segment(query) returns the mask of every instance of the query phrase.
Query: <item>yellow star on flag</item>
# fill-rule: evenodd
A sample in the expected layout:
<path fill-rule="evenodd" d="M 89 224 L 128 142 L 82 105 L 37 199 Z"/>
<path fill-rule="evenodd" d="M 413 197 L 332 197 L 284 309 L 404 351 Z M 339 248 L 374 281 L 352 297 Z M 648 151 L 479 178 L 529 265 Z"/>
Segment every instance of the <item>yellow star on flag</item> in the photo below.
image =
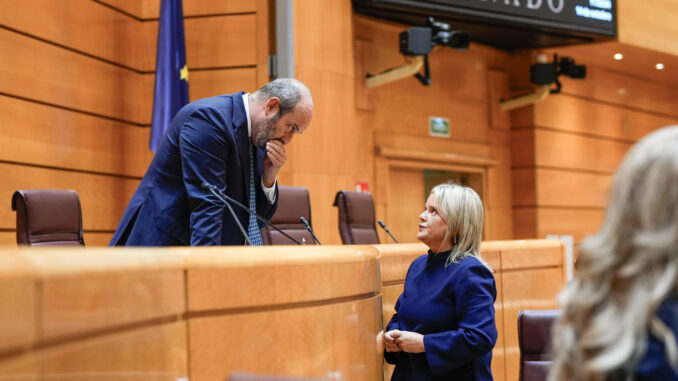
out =
<path fill-rule="evenodd" d="M 187 82 L 189 82 L 189 73 L 186 63 L 183 68 L 180 69 L 180 80 L 184 80 Z"/>

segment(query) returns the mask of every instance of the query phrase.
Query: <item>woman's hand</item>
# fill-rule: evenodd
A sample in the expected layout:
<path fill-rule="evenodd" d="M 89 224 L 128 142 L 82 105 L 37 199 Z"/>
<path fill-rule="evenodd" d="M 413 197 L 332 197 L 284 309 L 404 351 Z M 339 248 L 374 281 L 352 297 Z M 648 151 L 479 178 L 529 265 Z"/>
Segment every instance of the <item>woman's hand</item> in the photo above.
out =
<path fill-rule="evenodd" d="M 395 339 L 396 346 L 403 351 L 410 353 L 420 353 L 425 352 L 424 342 L 423 340 L 424 336 L 420 334 L 415 332 L 405 331 L 397 331 L 398 335 Z"/>
<path fill-rule="evenodd" d="M 396 339 L 400 337 L 402 331 L 396 330 L 387 331 L 383 336 L 384 345 L 387 352 L 400 352 L 401 350 L 396 343 Z"/>

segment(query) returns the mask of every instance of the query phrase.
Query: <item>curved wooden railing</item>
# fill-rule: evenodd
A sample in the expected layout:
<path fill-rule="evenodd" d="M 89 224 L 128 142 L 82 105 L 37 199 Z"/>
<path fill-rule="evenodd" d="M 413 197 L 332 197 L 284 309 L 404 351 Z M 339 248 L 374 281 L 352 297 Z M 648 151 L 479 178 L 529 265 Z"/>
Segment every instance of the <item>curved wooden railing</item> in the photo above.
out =
<path fill-rule="evenodd" d="M 382 380 L 382 353 L 377 339 L 384 320 L 389 319 L 411 260 L 426 252 L 424 245 L 400 245 L 297 247 L 288 246 L 264 247 L 89 249 L 64 248 L 52 249 L 0 248 L 0 379 L 155 380 L 225 380 L 232 371 L 341 380 Z M 516 319 L 519 308 L 554 307 L 553 296 L 564 284 L 562 248 L 557 241 L 509 241 L 483 243 L 483 254 L 495 271 L 498 286 L 497 321 L 500 333 L 493 364 L 496 380 L 512 380 L 517 373 L 517 348 Z"/>

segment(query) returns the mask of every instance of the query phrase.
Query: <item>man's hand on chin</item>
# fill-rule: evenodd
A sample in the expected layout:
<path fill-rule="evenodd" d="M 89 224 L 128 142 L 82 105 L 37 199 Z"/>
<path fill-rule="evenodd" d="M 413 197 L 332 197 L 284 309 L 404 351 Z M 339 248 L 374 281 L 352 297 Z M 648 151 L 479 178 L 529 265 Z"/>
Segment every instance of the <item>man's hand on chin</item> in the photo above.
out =
<path fill-rule="evenodd" d="M 263 168 L 263 182 L 265 187 L 269 188 L 273 186 L 275 182 L 277 174 L 280 169 L 284 164 L 286 160 L 286 151 L 281 140 L 274 139 L 268 141 L 266 144 L 266 149 L 267 153 L 264 159 Z"/>

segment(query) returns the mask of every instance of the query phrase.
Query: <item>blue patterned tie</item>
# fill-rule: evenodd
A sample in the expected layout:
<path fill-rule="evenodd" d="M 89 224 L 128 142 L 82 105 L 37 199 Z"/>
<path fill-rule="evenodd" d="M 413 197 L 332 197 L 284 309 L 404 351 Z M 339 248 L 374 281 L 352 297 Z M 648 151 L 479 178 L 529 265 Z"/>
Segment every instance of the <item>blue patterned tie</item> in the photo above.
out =
<path fill-rule="evenodd" d="M 249 147 L 250 170 L 249 187 L 249 208 L 254 211 L 256 211 L 256 193 L 255 188 L 254 165 L 253 145 L 250 142 Z M 248 238 L 252 245 L 263 245 L 261 234 L 258 226 L 256 216 L 251 212 L 249 216 L 248 233 Z"/>

